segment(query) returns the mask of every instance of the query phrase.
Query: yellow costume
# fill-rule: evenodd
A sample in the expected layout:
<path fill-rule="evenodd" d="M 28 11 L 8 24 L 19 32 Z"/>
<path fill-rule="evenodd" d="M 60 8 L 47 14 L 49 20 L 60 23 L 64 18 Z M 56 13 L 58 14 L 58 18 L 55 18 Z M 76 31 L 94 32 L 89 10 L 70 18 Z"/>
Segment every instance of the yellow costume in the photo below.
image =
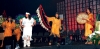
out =
<path fill-rule="evenodd" d="M 53 34 L 55 36 L 60 37 L 60 32 L 61 24 L 61 20 L 54 17 L 47 17 L 48 22 L 52 21 L 52 22 L 51 34 Z"/>
<path fill-rule="evenodd" d="M 14 33 L 16 36 L 18 42 L 20 40 L 21 32 L 19 27 L 14 30 Z"/>
<path fill-rule="evenodd" d="M 15 24 L 16 23 L 12 22 L 13 23 L 6 21 L 2 23 L 3 28 L 5 29 L 4 33 L 4 37 L 7 37 L 12 36 L 12 30 L 15 29 Z"/>
<path fill-rule="evenodd" d="M 93 18 L 93 14 L 91 13 L 87 15 L 89 16 L 86 23 L 85 24 L 85 36 L 89 36 L 92 32 L 92 30 L 91 30 L 93 27 L 93 23 L 92 25 L 93 21 L 92 23 Z"/>

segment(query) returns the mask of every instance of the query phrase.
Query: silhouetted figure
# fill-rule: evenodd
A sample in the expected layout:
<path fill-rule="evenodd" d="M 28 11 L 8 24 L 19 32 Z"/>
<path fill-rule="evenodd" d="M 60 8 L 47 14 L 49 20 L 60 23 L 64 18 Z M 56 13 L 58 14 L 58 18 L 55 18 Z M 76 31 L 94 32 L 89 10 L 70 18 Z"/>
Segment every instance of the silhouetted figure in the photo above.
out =
<path fill-rule="evenodd" d="M 77 29 L 74 34 L 75 34 L 75 41 L 79 41 L 80 30 L 78 29 Z"/>

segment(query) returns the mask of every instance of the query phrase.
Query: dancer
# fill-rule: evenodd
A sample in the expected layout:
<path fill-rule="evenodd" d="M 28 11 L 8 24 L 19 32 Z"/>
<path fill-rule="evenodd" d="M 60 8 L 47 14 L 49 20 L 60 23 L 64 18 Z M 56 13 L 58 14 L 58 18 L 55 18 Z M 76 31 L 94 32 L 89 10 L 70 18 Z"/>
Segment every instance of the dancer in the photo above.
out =
<path fill-rule="evenodd" d="M 54 37 L 56 38 L 56 44 L 59 45 L 58 40 L 59 37 L 60 39 L 60 35 L 61 23 L 61 18 L 60 20 L 57 12 L 55 15 L 55 17 L 47 17 L 46 15 L 46 17 L 48 21 L 48 22 L 52 21 L 52 25 L 51 32 L 50 37 L 51 35 L 49 45 L 51 45 L 51 43 Z"/>
<path fill-rule="evenodd" d="M 20 27 L 19 25 L 16 25 L 16 27 L 14 31 L 14 35 L 16 36 L 16 48 L 14 49 L 19 49 L 20 48 L 19 45 L 19 41 L 21 36 L 21 32 Z"/>
<path fill-rule="evenodd" d="M 30 47 L 30 41 L 32 40 L 31 36 L 32 38 L 32 28 L 36 23 L 36 22 L 31 16 L 30 18 L 30 13 L 26 12 L 26 17 L 22 18 L 22 22 L 21 26 L 23 27 L 23 36 L 22 37 L 24 41 L 24 47 L 26 47 L 26 46 Z"/>
<path fill-rule="evenodd" d="M 93 14 L 90 7 L 89 9 L 88 7 L 87 11 L 88 17 L 89 15 L 88 19 L 84 19 L 88 21 L 85 23 L 85 34 L 86 38 L 91 34 L 92 34 L 93 29 L 92 31 L 93 27 L 93 22 L 94 18 L 93 20 Z M 84 43 L 87 44 L 87 43 L 88 42 Z"/>
<path fill-rule="evenodd" d="M 11 48 L 13 49 L 13 45 L 12 34 L 12 30 L 16 29 L 15 28 L 15 22 L 13 22 L 11 17 L 7 17 L 9 18 L 4 22 L 3 21 L 2 25 L 5 31 L 4 32 L 4 49 L 8 48 L 5 46 L 7 45 L 11 45 Z"/>

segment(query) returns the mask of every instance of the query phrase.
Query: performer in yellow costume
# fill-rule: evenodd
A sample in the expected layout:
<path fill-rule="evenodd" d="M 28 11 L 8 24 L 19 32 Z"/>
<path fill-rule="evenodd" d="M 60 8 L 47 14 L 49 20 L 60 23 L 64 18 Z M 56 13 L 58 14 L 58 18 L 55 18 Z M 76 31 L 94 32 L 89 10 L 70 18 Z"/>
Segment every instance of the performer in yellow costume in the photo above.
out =
<path fill-rule="evenodd" d="M 14 31 L 15 35 L 16 35 L 17 41 L 19 41 L 21 34 L 20 28 L 16 28 Z"/>
<path fill-rule="evenodd" d="M 7 17 L 9 18 L 4 22 L 3 21 L 2 25 L 5 31 L 4 32 L 4 49 L 5 47 L 5 46 L 10 44 L 13 49 L 13 45 L 12 41 L 13 43 L 12 36 L 12 30 L 15 29 L 15 24 L 12 20 L 11 17 Z"/>
<path fill-rule="evenodd" d="M 16 40 L 17 40 L 16 44 L 16 48 L 14 49 L 19 49 L 20 47 L 19 46 L 19 42 L 21 35 L 21 31 L 19 26 L 16 26 L 16 29 L 14 31 L 14 35 L 16 35 Z"/>
<path fill-rule="evenodd" d="M 56 43 L 58 40 L 58 39 L 60 36 L 61 23 L 61 19 L 60 21 L 59 17 L 57 12 L 55 16 L 57 17 L 47 17 L 46 15 L 46 17 L 49 23 L 51 20 L 52 22 L 51 34 L 49 35 L 51 35 L 51 39 L 50 40 L 52 40 L 53 36 L 52 38 L 52 34 L 56 39 Z M 49 45 L 51 45 L 51 41 L 50 41 Z M 59 43 L 57 43 L 57 44 L 58 44 Z"/>
<path fill-rule="evenodd" d="M 85 24 L 85 35 L 86 37 L 90 35 L 92 32 L 93 26 L 93 22 L 94 18 L 93 20 L 93 14 L 91 13 L 91 9 L 89 8 L 88 7 L 87 12 L 89 17 L 88 18 L 86 23 Z"/>
<path fill-rule="evenodd" d="M 91 34 L 92 34 L 94 22 L 93 19 L 94 21 L 93 14 L 91 12 L 91 8 L 88 8 L 87 11 L 88 16 L 89 16 L 87 20 L 86 18 L 87 22 L 85 24 L 85 34 L 86 38 Z M 86 41 L 86 43 L 87 43 L 87 42 Z"/>

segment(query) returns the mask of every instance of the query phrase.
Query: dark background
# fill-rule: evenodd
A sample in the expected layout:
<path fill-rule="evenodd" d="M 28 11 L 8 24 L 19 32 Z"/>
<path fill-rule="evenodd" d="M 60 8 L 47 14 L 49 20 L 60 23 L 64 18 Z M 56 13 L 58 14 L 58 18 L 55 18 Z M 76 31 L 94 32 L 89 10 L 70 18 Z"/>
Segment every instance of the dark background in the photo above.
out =
<path fill-rule="evenodd" d="M 45 12 L 48 16 L 54 16 L 57 8 L 56 6 L 56 2 L 60 0 L 0 0 L 0 16 L 2 14 L 5 9 L 7 16 L 12 16 L 14 18 L 16 15 L 21 14 L 25 14 L 25 12 L 29 12 L 32 14 L 30 15 L 36 14 L 36 10 L 39 6 L 41 3 L 43 7 Z"/>
<path fill-rule="evenodd" d="M 28 12 L 32 15 L 36 14 L 36 10 L 39 6 L 41 4 L 42 5 L 47 16 L 54 16 L 57 10 L 55 9 L 57 9 L 56 4 L 56 2 L 59 0 L 0 0 L 0 15 L 2 15 L 4 10 L 6 11 L 7 16 L 12 16 L 10 17 L 14 18 L 19 14 L 26 14 L 24 13 Z M 34 25 L 33 32 L 43 32 L 47 31 L 40 26 L 41 25 L 36 25 L 35 27 Z M 40 29 L 38 31 L 35 29 Z"/>

